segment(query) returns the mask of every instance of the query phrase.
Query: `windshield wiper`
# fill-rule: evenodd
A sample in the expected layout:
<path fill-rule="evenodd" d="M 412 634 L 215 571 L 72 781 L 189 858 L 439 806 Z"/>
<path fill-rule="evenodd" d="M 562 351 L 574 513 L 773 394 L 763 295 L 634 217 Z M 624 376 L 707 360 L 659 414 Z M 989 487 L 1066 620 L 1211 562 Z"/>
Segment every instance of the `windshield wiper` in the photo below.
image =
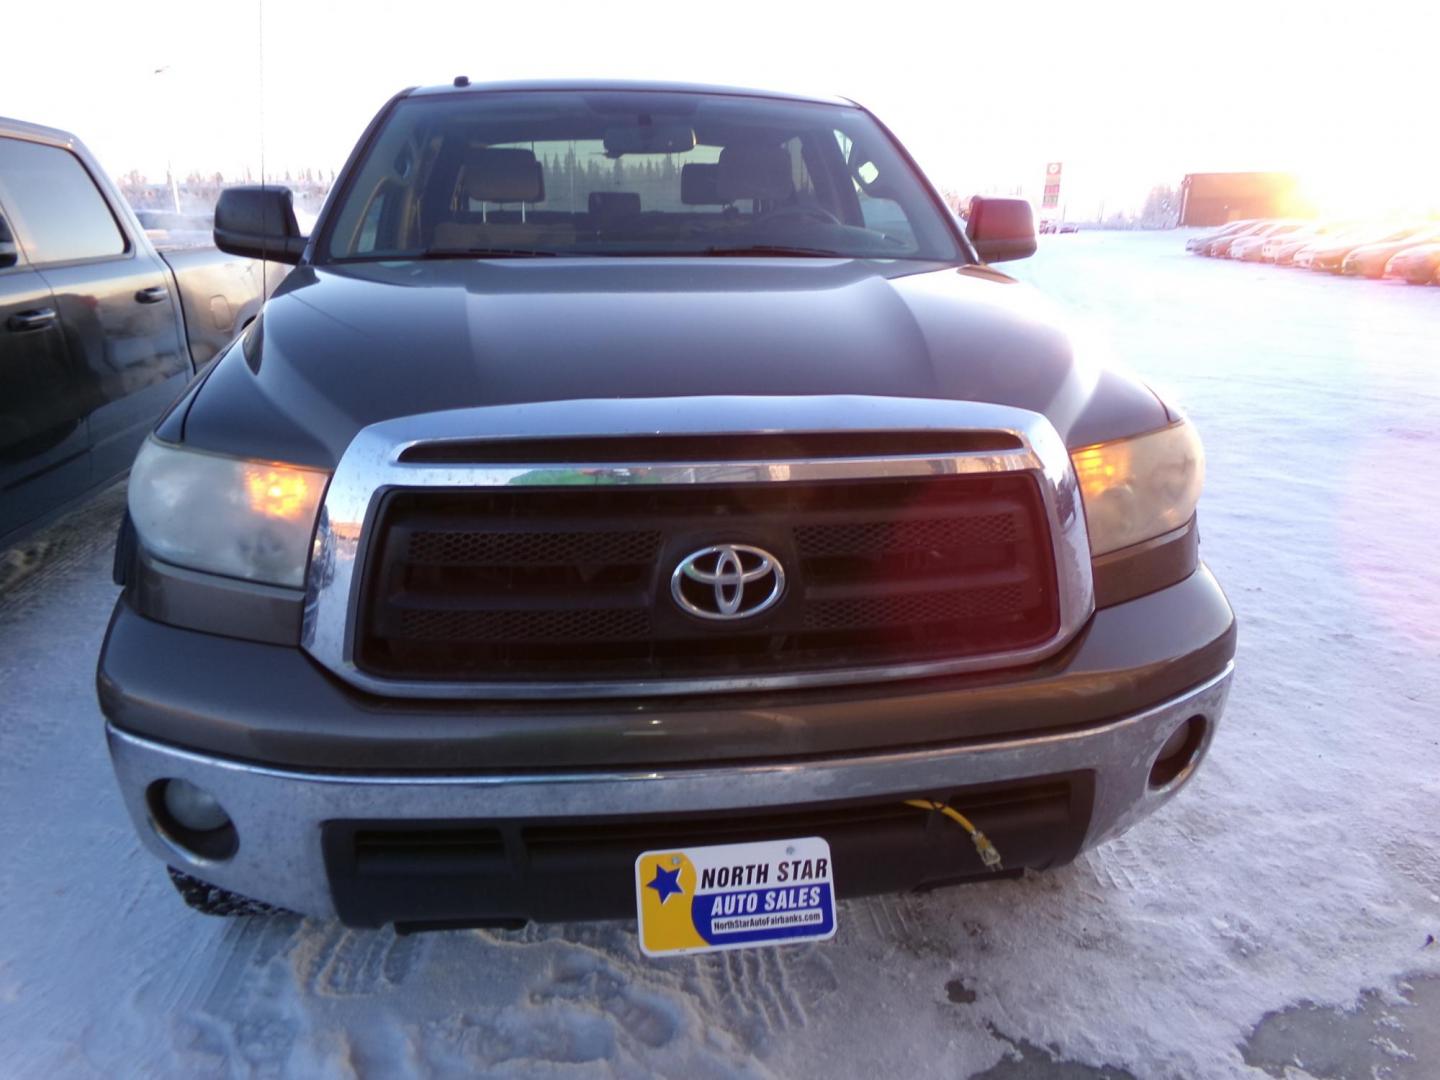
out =
<path fill-rule="evenodd" d="M 698 251 L 672 250 L 655 251 L 563 252 L 517 248 L 490 247 L 429 249 L 411 257 L 423 259 L 506 258 L 543 258 L 564 256 L 571 257 L 585 255 L 618 257 L 622 256 L 645 257 L 669 256 L 676 257 L 731 257 L 768 256 L 818 258 L 855 258 L 833 250 L 774 244 L 756 244 L 732 246 L 711 246 Z"/>
<path fill-rule="evenodd" d="M 833 250 L 774 244 L 755 244 L 731 247 L 713 246 L 703 249 L 702 255 L 721 257 L 769 256 L 820 258 L 850 258 L 854 257 Z"/>
<path fill-rule="evenodd" d="M 421 253 L 419 258 L 426 259 L 469 258 L 529 258 L 556 257 L 557 252 L 531 249 L 495 247 L 478 247 L 474 248 L 449 248 L 429 249 Z"/>

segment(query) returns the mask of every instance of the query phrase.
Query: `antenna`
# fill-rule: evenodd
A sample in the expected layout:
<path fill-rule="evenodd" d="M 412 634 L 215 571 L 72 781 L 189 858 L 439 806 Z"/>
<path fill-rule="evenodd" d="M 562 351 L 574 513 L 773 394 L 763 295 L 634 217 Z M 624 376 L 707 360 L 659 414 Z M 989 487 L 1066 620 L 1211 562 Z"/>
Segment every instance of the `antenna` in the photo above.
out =
<path fill-rule="evenodd" d="M 257 0 L 257 32 L 258 36 L 257 53 L 258 58 L 259 138 L 260 185 L 263 190 L 266 186 L 265 163 L 265 111 L 264 88 L 264 31 L 263 8 L 264 0 Z M 262 293 L 261 298 L 262 307 L 268 297 L 268 260 L 262 257 L 261 264 Z"/>

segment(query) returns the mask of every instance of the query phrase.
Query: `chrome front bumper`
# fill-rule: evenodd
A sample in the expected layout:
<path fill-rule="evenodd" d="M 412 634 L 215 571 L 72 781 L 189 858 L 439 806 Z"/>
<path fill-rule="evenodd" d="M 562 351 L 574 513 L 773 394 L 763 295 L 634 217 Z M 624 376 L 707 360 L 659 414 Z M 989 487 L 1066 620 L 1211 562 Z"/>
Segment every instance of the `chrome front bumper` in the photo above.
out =
<path fill-rule="evenodd" d="M 1188 779 L 1208 749 L 1223 710 L 1233 671 L 1231 662 L 1219 674 L 1183 694 L 1144 711 L 1076 731 L 890 753 L 764 764 L 622 771 L 451 775 L 356 774 L 285 771 L 186 751 L 107 726 L 110 748 L 124 800 L 146 846 L 169 864 L 219 886 L 303 913 L 326 918 L 335 915 L 321 845 L 321 825 L 333 819 L 525 819 L 718 811 L 914 793 L 966 785 L 1016 781 L 1074 771 L 1093 771 L 1096 796 L 1083 846 L 1090 847 L 1121 832 L 1168 800 Z M 240 838 L 237 853 L 222 862 L 198 858 L 171 843 L 155 825 L 145 793 L 156 780 L 182 777 L 212 792 L 231 815 Z M 1148 775 L 1164 743 L 1180 724 L 1196 714 L 1207 719 L 1205 739 L 1191 764 L 1164 788 L 1151 788 Z"/>

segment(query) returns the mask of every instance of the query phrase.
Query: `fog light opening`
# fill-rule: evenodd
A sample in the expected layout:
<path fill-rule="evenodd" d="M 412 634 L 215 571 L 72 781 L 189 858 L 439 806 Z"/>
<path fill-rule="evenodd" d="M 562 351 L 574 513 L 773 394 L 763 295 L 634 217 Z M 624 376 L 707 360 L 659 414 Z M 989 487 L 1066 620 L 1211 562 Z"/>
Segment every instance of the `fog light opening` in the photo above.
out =
<path fill-rule="evenodd" d="M 1193 768 L 1205 739 L 1208 722 L 1204 716 L 1196 715 L 1189 718 L 1176 728 L 1163 745 L 1150 771 L 1149 785 L 1152 790 L 1168 787 L 1189 773 Z"/>
<path fill-rule="evenodd" d="M 172 778 L 155 781 L 147 790 L 146 797 L 152 825 L 163 840 L 182 854 L 196 861 L 221 861 L 231 858 L 238 849 L 238 834 L 232 820 L 213 794 L 187 780 Z"/>

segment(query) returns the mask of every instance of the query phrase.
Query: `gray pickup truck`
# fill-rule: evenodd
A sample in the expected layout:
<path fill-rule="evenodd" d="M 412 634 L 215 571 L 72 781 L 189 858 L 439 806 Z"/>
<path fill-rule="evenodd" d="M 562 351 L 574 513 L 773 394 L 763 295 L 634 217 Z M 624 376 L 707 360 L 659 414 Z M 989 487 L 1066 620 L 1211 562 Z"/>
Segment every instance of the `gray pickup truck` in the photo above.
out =
<path fill-rule="evenodd" d="M 201 366 L 217 355 L 258 311 L 263 299 L 263 267 L 253 260 L 194 245 L 156 251 L 133 212 L 80 142 L 62 131 L 0 118 L 0 548 L 126 471 L 149 429 Z"/>
<path fill-rule="evenodd" d="M 117 560 L 120 595 L 99 662 L 98 689 L 119 784 L 136 827 L 192 906 L 220 914 L 285 909 L 402 930 L 638 915 L 646 952 L 721 947 L 834 932 L 833 899 L 1052 868 L 1125 829 L 1182 788 L 1211 744 L 1231 680 L 1236 631 L 1230 605 L 1197 553 L 1203 455 L 1192 425 L 1144 384 L 1079 354 L 1037 295 L 988 265 L 1036 250 L 1028 204 L 977 198 L 963 228 L 889 131 L 856 103 L 712 87 L 591 83 L 469 85 L 465 80 L 394 97 L 361 138 L 311 236 L 299 235 L 287 191 L 252 187 L 224 193 L 214 223 L 221 249 L 296 264 L 258 319 L 161 421 L 135 461 Z"/>

